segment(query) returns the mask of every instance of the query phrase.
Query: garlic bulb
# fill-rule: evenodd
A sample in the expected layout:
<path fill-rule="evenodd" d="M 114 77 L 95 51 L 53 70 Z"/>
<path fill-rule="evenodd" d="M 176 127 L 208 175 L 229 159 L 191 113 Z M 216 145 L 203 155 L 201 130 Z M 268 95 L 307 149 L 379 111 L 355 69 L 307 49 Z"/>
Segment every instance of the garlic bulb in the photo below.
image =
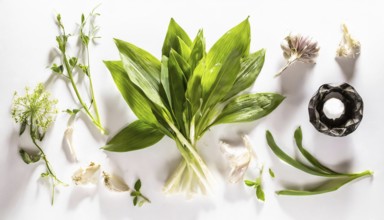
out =
<path fill-rule="evenodd" d="M 359 41 L 353 38 L 352 37 L 349 32 L 347 26 L 344 24 L 342 24 L 343 37 L 339 44 L 339 45 L 336 51 L 336 57 L 352 58 L 356 58 L 360 53 L 360 51 L 361 45 Z"/>

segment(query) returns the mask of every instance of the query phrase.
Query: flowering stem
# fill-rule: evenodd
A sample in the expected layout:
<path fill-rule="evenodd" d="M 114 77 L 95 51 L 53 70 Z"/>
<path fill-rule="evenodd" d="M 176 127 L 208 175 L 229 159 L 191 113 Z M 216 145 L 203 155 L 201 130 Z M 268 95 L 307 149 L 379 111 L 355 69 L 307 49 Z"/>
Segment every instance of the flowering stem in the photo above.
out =
<path fill-rule="evenodd" d="M 279 76 L 290 66 L 295 63 L 298 59 L 296 57 L 295 59 L 289 60 L 284 67 L 281 68 L 274 77 L 278 77 Z"/>

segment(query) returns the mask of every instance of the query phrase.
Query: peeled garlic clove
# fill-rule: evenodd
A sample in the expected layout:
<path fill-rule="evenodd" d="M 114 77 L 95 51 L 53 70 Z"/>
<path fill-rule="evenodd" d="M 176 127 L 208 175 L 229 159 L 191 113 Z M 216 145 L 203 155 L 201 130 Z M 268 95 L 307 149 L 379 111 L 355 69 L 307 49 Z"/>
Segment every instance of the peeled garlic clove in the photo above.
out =
<path fill-rule="evenodd" d="M 352 37 L 349 32 L 347 27 L 344 23 L 342 26 L 343 36 L 342 40 L 340 42 L 338 47 L 336 51 L 336 57 L 351 58 L 356 58 L 360 53 L 360 51 L 361 45 L 359 41 L 353 38 Z"/>
<path fill-rule="evenodd" d="M 71 156 L 74 162 L 76 162 L 78 161 L 76 151 L 72 141 L 73 137 L 73 126 L 75 118 L 75 115 L 72 115 L 69 120 L 67 128 L 64 134 L 64 137 L 66 142 L 67 148 L 68 146 L 69 153 Z"/>
<path fill-rule="evenodd" d="M 81 168 L 74 173 L 72 177 L 72 179 L 76 185 L 96 184 L 98 182 L 100 165 L 93 162 L 91 162 L 89 166 L 85 168 L 86 169 Z"/>
<path fill-rule="evenodd" d="M 129 187 L 121 177 L 112 174 L 106 173 L 108 172 L 103 171 L 103 176 L 105 185 L 109 190 L 119 192 L 125 192 L 130 191 L 130 189 Z"/>
<path fill-rule="evenodd" d="M 228 178 L 229 182 L 234 183 L 239 182 L 243 177 L 250 163 L 252 156 L 252 149 L 246 136 L 243 136 L 244 146 L 232 146 L 222 141 L 221 140 L 220 145 L 221 152 L 222 152 L 224 157 L 228 160 L 230 168 L 231 169 Z"/>

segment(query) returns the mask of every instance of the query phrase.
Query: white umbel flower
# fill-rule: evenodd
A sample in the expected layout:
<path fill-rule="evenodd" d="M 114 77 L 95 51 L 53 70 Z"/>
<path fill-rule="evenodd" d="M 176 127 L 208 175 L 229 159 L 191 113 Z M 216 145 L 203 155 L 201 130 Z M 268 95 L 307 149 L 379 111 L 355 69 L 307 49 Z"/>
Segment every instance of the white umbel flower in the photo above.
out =
<path fill-rule="evenodd" d="M 81 168 L 74 173 L 72 177 L 72 179 L 76 185 L 80 185 L 95 184 L 97 183 L 100 175 L 99 172 L 100 168 L 100 164 L 96 164 L 93 162 L 91 162 L 89 166 L 84 169 L 85 168 Z"/>
<path fill-rule="evenodd" d="M 224 157 L 228 160 L 230 168 L 231 169 L 228 178 L 229 182 L 234 183 L 236 183 L 242 180 L 244 175 L 247 170 L 252 158 L 254 154 L 250 143 L 249 138 L 247 135 L 243 135 L 242 138 L 244 145 L 242 146 L 233 146 L 225 142 L 221 141 L 220 142 L 220 149 L 223 154 Z"/>
<path fill-rule="evenodd" d="M 286 37 L 281 44 L 281 49 L 282 47 L 284 57 L 287 61 L 286 65 L 282 68 L 279 71 L 274 77 L 278 76 L 290 66 L 295 63 L 299 61 L 305 63 L 314 63 L 320 49 L 317 42 L 311 38 L 307 36 L 303 36 L 300 34 L 291 34 Z"/>
<path fill-rule="evenodd" d="M 339 45 L 336 51 L 336 57 L 349 58 L 353 58 L 351 59 L 357 58 L 357 57 L 360 53 L 360 51 L 361 45 L 359 41 L 353 38 L 352 37 L 349 32 L 347 26 L 344 24 L 342 24 L 341 28 L 343 32 L 343 37 L 339 44 Z"/>

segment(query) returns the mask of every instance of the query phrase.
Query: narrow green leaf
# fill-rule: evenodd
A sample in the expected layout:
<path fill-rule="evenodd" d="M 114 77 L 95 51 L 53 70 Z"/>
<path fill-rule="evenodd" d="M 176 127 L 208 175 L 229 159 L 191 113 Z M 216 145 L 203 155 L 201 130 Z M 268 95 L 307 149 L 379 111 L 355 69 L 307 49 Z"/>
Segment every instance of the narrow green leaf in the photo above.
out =
<path fill-rule="evenodd" d="M 176 51 L 180 54 L 181 54 L 180 46 L 178 38 L 179 38 L 189 47 L 192 43 L 189 37 L 185 31 L 179 26 L 173 18 L 171 18 L 168 28 L 168 29 L 163 45 L 162 51 L 162 55 L 169 57 L 169 55 L 172 48 Z"/>
<path fill-rule="evenodd" d="M 134 197 L 133 201 L 133 205 L 136 206 L 138 202 L 138 197 Z"/>
<path fill-rule="evenodd" d="M 179 37 L 177 37 L 179 45 L 179 49 L 178 54 L 180 54 L 180 55 L 184 60 L 188 60 L 190 56 L 191 52 L 191 50 L 190 45 L 187 45 L 184 41 L 184 40 Z"/>
<path fill-rule="evenodd" d="M 337 178 L 333 178 L 322 183 L 318 186 L 311 189 L 303 190 L 282 190 L 275 192 L 279 195 L 301 196 L 315 195 L 318 194 L 326 193 L 338 190 L 340 188 L 346 184 L 354 180 L 365 176 L 369 176 L 372 175 L 372 171 L 364 171 L 364 172 L 350 176 L 346 176 Z"/>
<path fill-rule="evenodd" d="M 341 174 L 327 167 L 322 164 L 311 154 L 303 147 L 302 142 L 302 132 L 301 127 L 299 127 L 295 130 L 294 137 L 295 141 L 298 148 L 301 153 L 312 165 L 320 170 L 322 170 L 325 172 L 332 174 Z"/>
<path fill-rule="evenodd" d="M 245 180 L 244 182 L 247 186 L 251 187 L 255 185 L 255 182 L 250 180 Z"/>
<path fill-rule="evenodd" d="M 104 61 L 105 64 L 110 71 L 116 85 L 123 97 L 137 117 L 141 120 L 145 121 L 149 123 L 156 123 L 157 121 L 155 117 L 152 112 L 151 103 L 142 91 L 134 84 L 130 80 L 125 70 L 121 61 Z"/>
<path fill-rule="evenodd" d="M 272 178 L 275 178 L 275 174 L 271 168 L 269 168 L 269 173 Z"/>
<path fill-rule="evenodd" d="M 241 61 L 241 69 L 235 81 L 233 86 L 229 92 L 224 98 L 223 101 L 225 101 L 233 97 L 239 93 L 240 92 L 248 88 L 254 83 L 258 76 L 263 66 L 265 57 L 265 49 L 262 49 L 248 56 Z"/>
<path fill-rule="evenodd" d="M 265 195 L 261 185 L 259 185 L 256 189 L 256 195 L 259 200 L 264 201 L 265 201 Z"/>
<path fill-rule="evenodd" d="M 136 191 L 140 191 L 141 187 L 141 181 L 139 178 L 135 183 L 134 188 Z"/>
<path fill-rule="evenodd" d="M 288 155 L 278 147 L 270 131 L 266 130 L 266 136 L 267 142 L 272 151 L 273 151 L 275 155 L 283 161 L 294 167 L 307 173 L 318 176 L 330 177 L 334 177 L 336 175 L 325 173 L 324 171 L 316 169 L 317 168 L 310 167 L 306 165 L 301 162 L 294 159 Z"/>
<path fill-rule="evenodd" d="M 24 120 L 21 125 L 19 133 L 19 136 L 21 136 L 24 132 L 26 129 L 27 124 L 27 120 Z"/>
<path fill-rule="evenodd" d="M 161 75 L 160 79 L 161 83 L 164 93 L 165 97 L 163 97 L 163 100 L 167 100 L 168 105 L 171 106 L 172 106 L 172 101 L 170 89 L 169 75 L 168 64 L 168 58 L 169 57 L 163 56 L 161 62 Z"/>
<path fill-rule="evenodd" d="M 186 81 L 188 81 L 189 78 L 191 74 L 191 70 L 190 66 L 186 60 L 179 54 L 175 51 L 171 52 L 170 56 L 174 56 L 174 57 L 182 71 Z"/>
<path fill-rule="evenodd" d="M 102 149 L 109 151 L 118 152 L 123 152 L 137 150 L 145 148 L 151 146 L 159 141 L 163 138 L 164 134 L 158 130 L 159 129 L 141 120 L 137 120 L 126 127 L 113 137 Z"/>
<path fill-rule="evenodd" d="M 193 72 L 196 67 L 201 59 L 206 55 L 205 46 L 205 40 L 203 36 L 203 30 L 199 30 L 197 35 L 193 42 L 192 46 L 190 47 L 192 48 L 190 53 L 189 62 L 192 72 Z"/>
<path fill-rule="evenodd" d="M 247 122 L 256 120 L 261 118 L 267 115 L 277 108 L 284 99 L 282 95 L 274 93 L 258 93 L 256 94 L 248 94 L 242 95 L 236 98 L 231 101 L 226 105 L 221 113 L 217 118 L 213 124 L 231 123 L 242 122 Z"/>
<path fill-rule="evenodd" d="M 160 80 L 160 71 L 161 65 L 160 61 L 144 50 L 133 45 L 127 42 L 121 40 L 115 39 L 116 46 L 118 47 L 124 68 L 130 80 L 143 91 L 150 100 L 160 106 L 164 107 L 163 103 L 159 94 Z"/>

